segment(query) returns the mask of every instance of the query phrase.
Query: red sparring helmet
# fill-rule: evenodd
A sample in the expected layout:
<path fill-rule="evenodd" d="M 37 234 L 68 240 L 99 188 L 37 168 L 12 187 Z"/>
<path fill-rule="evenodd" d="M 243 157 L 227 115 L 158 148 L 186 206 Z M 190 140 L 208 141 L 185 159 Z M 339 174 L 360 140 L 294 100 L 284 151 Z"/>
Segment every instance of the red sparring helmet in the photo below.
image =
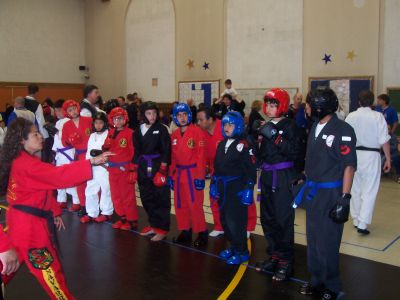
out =
<path fill-rule="evenodd" d="M 267 91 L 264 96 L 263 112 L 266 114 L 266 103 L 270 101 L 275 101 L 278 103 L 277 116 L 278 117 L 279 117 L 284 114 L 287 113 L 289 107 L 290 97 L 287 91 L 283 89 L 278 88 L 274 88 Z"/>
<path fill-rule="evenodd" d="M 68 114 L 67 109 L 70 107 L 75 106 L 77 107 L 78 115 L 80 111 L 80 105 L 77 101 L 70 99 L 71 100 L 66 100 L 63 104 L 62 109 L 66 117 L 70 118 L 72 117 Z"/>
<path fill-rule="evenodd" d="M 113 118 L 118 116 L 122 116 L 124 117 L 125 125 L 126 125 L 129 119 L 128 115 L 126 110 L 120 107 L 114 107 L 110 112 L 108 116 L 109 124 L 110 125 L 114 127 L 115 127 L 113 122 Z"/>

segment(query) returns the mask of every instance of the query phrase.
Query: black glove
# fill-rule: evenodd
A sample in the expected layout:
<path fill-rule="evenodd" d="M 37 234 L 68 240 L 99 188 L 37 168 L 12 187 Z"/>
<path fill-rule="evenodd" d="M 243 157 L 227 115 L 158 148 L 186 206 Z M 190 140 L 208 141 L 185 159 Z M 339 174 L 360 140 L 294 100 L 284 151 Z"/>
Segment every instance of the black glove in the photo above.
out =
<path fill-rule="evenodd" d="M 100 155 L 104 152 L 102 150 L 94 149 L 93 148 L 90 152 L 90 156 L 95 157 Z"/>
<path fill-rule="evenodd" d="M 57 134 L 58 130 L 52 123 L 48 123 L 43 126 L 51 137 L 53 137 Z"/>
<path fill-rule="evenodd" d="M 274 125 L 273 123 L 269 122 L 267 123 L 259 129 L 259 134 L 266 138 L 267 139 L 271 140 L 272 139 L 277 135 L 278 131 Z"/>
<path fill-rule="evenodd" d="M 351 195 L 349 194 L 343 194 L 338 200 L 334 207 L 330 210 L 329 216 L 335 223 L 342 224 L 348 221 L 350 209 L 350 203 Z"/>
<path fill-rule="evenodd" d="M 252 125 L 252 131 L 257 132 L 258 132 L 261 126 L 261 123 L 264 121 L 262 120 L 255 120 Z"/>

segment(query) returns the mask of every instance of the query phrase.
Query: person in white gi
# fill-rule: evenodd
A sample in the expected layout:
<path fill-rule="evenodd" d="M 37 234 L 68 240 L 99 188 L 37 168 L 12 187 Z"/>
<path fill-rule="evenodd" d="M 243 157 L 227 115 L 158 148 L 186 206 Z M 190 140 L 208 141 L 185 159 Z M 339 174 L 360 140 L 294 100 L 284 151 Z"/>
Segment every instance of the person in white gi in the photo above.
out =
<path fill-rule="evenodd" d="M 92 166 L 93 178 L 87 182 L 85 193 L 86 199 L 86 208 L 87 214 L 80 218 L 80 223 L 87 223 L 93 221 L 100 223 L 110 220 L 113 213 L 113 206 L 111 198 L 109 179 L 109 174 L 107 168 L 103 166 Z M 102 112 L 96 112 L 93 122 L 93 132 L 90 136 L 87 149 L 86 158 L 89 159 L 95 156 L 99 155 L 105 140 L 108 135 L 108 122 L 106 114 Z M 99 198 L 99 192 L 101 192 L 100 201 Z M 99 153 L 94 153 L 96 149 Z"/>
<path fill-rule="evenodd" d="M 352 196 L 350 204 L 350 210 L 354 225 L 357 229 L 359 233 L 365 235 L 370 233 L 367 227 L 371 222 L 375 204 L 376 198 L 379 188 L 381 173 L 381 161 L 380 150 L 383 150 L 386 160 L 382 169 L 386 173 L 390 171 L 391 166 L 390 149 L 388 129 L 384 116 L 382 114 L 371 109 L 374 101 L 374 94 L 370 91 L 362 91 L 359 96 L 359 101 L 360 107 L 355 111 L 350 113 L 347 117 L 345 121 L 353 127 L 357 138 L 357 170 L 355 174 L 351 192 Z"/>
<path fill-rule="evenodd" d="M 64 147 L 61 141 L 63 125 L 71 119 L 64 117 L 64 113 L 62 107 L 64 100 L 58 100 L 55 104 L 55 113 L 58 119 L 55 126 L 58 131 L 54 137 L 54 141 L 52 149 L 56 154 L 55 158 L 56 166 L 59 166 L 71 163 L 74 159 L 75 153 L 75 149 L 72 147 Z M 76 187 L 72 187 L 65 189 L 57 189 L 57 201 L 62 209 L 67 209 L 67 194 L 72 195 L 72 201 L 74 205 L 80 205 L 80 202 L 77 193 Z"/>

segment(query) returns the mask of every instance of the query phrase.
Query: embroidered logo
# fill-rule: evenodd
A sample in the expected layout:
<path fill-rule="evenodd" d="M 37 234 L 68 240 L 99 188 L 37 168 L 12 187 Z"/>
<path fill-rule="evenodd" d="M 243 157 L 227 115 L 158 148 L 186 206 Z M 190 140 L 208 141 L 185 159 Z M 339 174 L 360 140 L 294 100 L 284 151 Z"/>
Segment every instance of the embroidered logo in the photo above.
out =
<path fill-rule="evenodd" d="M 187 143 L 188 147 L 188 148 L 193 149 L 195 145 L 195 143 L 193 139 L 194 138 L 190 138 Z"/>
<path fill-rule="evenodd" d="M 172 141 L 172 145 L 177 145 L 177 139 L 175 139 Z"/>
<path fill-rule="evenodd" d="M 28 255 L 29 260 L 32 265 L 35 269 L 45 270 L 49 268 L 53 262 L 55 260 L 54 259 L 49 251 L 46 247 L 42 248 L 33 248 L 29 250 Z"/>
<path fill-rule="evenodd" d="M 153 131 L 153 134 L 159 134 L 159 130 L 155 131 Z"/>
<path fill-rule="evenodd" d="M 329 135 L 326 139 L 326 144 L 328 147 L 332 147 L 333 142 L 335 137 L 334 135 Z"/>
<path fill-rule="evenodd" d="M 242 152 L 244 145 L 243 143 L 239 143 L 236 147 L 236 149 L 239 151 L 237 152 Z"/>
<path fill-rule="evenodd" d="M 12 178 L 10 178 L 8 187 L 7 192 L 7 199 L 10 200 L 16 200 L 16 196 L 15 192 L 14 192 L 17 186 L 17 185 L 14 179 Z"/>
<path fill-rule="evenodd" d="M 90 136 L 91 132 L 90 128 L 86 128 L 85 133 L 87 136 Z"/>
<path fill-rule="evenodd" d="M 346 145 L 342 145 L 341 147 L 340 145 L 340 150 L 342 155 L 346 155 L 350 153 L 350 148 Z"/>
<path fill-rule="evenodd" d="M 119 145 L 122 149 L 123 148 L 127 147 L 127 140 L 124 138 L 123 138 L 119 140 Z"/>

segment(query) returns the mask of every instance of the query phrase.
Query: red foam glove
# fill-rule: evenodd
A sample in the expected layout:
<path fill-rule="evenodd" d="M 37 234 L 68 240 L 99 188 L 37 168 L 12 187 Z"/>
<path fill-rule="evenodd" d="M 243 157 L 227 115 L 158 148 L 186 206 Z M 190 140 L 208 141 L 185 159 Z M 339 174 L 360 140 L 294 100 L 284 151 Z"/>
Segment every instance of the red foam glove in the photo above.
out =
<path fill-rule="evenodd" d="M 162 187 L 167 184 L 168 166 L 165 166 L 161 165 L 159 170 L 155 175 L 153 179 L 153 182 L 156 187 Z"/>
<path fill-rule="evenodd" d="M 75 132 L 69 136 L 68 139 L 69 144 L 73 146 L 80 143 L 82 139 L 81 135 L 79 133 Z"/>
<path fill-rule="evenodd" d="M 131 164 L 128 170 L 128 183 L 131 184 L 135 184 L 137 181 L 137 165 Z"/>

